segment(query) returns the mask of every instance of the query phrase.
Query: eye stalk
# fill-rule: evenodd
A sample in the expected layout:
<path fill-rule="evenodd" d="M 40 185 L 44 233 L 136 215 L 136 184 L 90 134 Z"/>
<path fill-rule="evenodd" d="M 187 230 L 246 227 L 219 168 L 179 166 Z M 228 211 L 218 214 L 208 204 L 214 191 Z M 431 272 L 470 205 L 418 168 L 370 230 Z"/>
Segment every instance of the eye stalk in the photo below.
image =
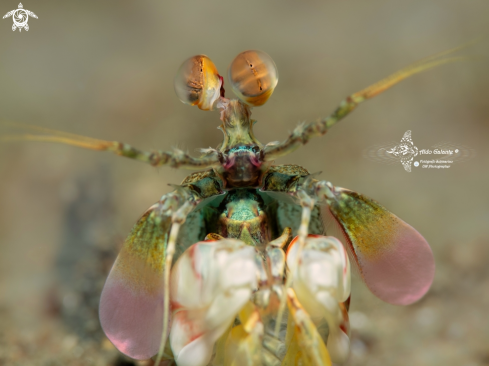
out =
<path fill-rule="evenodd" d="M 262 51 L 254 50 L 249 50 L 241 53 L 233 60 L 229 68 L 229 77 L 231 86 L 233 91 L 238 97 L 241 100 L 247 104 L 254 107 L 263 105 L 271 95 L 278 82 L 278 70 L 273 60 L 269 55 Z"/>
<path fill-rule="evenodd" d="M 217 100 L 221 97 L 223 92 L 222 88 L 223 84 L 222 78 L 218 73 L 214 64 L 206 55 L 196 55 L 188 59 L 183 63 L 178 71 L 174 81 L 174 86 L 176 94 L 182 102 L 193 106 L 197 105 L 200 110 L 212 110 Z"/>

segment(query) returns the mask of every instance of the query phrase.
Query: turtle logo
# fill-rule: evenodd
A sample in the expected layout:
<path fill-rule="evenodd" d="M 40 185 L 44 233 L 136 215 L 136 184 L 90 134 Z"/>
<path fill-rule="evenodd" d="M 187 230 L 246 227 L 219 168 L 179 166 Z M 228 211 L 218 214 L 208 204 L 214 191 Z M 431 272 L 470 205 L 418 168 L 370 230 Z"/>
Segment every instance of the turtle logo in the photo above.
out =
<path fill-rule="evenodd" d="M 10 17 L 11 15 L 13 19 L 13 23 L 12 30 L 15 31 L 18 27 L 19 33 L 23 27 L 27 32 L 29 29 L 29 27 L 27 23 L 28 21 L 29 16 L 36 18 L 38 18 L 37 15 L 32 12 L 28 10 L 23 9 L 23 7 L 22 3 L 19 3 L 18 8 L 11 11 L 4 15 L 3 19 Z"/>

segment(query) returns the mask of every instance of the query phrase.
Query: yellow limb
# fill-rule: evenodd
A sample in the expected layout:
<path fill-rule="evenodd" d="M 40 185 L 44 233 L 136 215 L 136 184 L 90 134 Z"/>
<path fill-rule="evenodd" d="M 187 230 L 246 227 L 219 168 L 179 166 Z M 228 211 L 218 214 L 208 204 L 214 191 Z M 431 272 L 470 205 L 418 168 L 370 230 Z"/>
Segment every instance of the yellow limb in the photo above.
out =
<path fill-rule="evenodd" d="M 310 317 L 301 305 L 298 300 L 292 288 L 287 289 L 287 302 L 290 320 L 287 331 L 288 333 L 293 329 L 294 334 L 287 338 L 290 343 L 287 343 L 288 347 L 288 351 L 284 360 L 281 366 L 296 366 L 300 365 L 307 366 L 332 366 L 328 350 Z"/>
<path fill-rule="evenodd" d="M 229 366 L 238 366 L 257 365 L 261 364 L 263 329 L 263 325 L 257 307 L 249 301 L 240 312 L 239 317 L 241 324 L 236 326 L 231 330 L 226 342 L 224 360 L 224 365 Z"/>

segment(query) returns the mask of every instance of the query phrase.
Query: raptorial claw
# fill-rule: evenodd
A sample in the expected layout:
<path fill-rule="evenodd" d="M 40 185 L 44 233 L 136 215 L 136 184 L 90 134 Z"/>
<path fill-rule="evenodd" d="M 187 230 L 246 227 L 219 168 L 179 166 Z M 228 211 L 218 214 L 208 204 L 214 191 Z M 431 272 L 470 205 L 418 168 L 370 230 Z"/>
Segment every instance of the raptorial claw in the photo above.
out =
<path fill-rule="evenodd" d="M 239 312 L 249 300 L 252 292 L 256 287 L 255 250 L 241 241 L 232 239 L 227 239 L 211 242 L 199 242 L 188 248 L 175 264 L 171 274 L 171 306 L 173 314 L 170 335 L 170 342 L 177 366 L 206 366 L 211 359 L 215 342 L 219 339 L 232 323 Z"/>
<path fill-rule="evenodd" d="M 292 242 L 287 253 L 287 264 L 299 263 L 291 274 L 292 278 L 292 287 L 299 301 L 316 325 L 324 320 L 328 323 L 329 331 L 327 346 L 333 362 L 342 363 L 346 361 L 350 350 L 348 314 L 343 304 L 350 295 L 350 265 L 346 251 L 340 241 L 335 238 L 316 235 L 309 235 L 301 252 L 299 254 L 299 244 L 297 236 Z"/>

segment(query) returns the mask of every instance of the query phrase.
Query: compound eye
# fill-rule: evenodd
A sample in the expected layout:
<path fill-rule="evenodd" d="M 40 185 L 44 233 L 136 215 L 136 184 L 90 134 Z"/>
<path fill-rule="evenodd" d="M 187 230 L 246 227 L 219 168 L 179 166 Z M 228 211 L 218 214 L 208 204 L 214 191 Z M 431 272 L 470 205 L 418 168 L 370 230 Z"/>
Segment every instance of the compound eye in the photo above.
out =
<path fill-rule="evenodd" d="M 182 102 L 193 106 L 197 105 L 200 110 L 212 110 L 215 102 L 219 99 L 222 81 L 213 62 L 206 55 L 197 55 L 188 59 L 183 63 L 178 71 L 174 81 L 174 85 L 175 91 L 178 97 Z"/>
<path fill-rule="evenodd" d="M 230 83 L 234 93 L 244 102 L 252 106 L 260 106 L 264 104 L 271 95 L 278 82 L 278 71 L 274 62 L 270 56 L 264 52 L 256 50 L 249 50 L 241 53 L 233 60 L 229 68 L 229 73 Z"/>

